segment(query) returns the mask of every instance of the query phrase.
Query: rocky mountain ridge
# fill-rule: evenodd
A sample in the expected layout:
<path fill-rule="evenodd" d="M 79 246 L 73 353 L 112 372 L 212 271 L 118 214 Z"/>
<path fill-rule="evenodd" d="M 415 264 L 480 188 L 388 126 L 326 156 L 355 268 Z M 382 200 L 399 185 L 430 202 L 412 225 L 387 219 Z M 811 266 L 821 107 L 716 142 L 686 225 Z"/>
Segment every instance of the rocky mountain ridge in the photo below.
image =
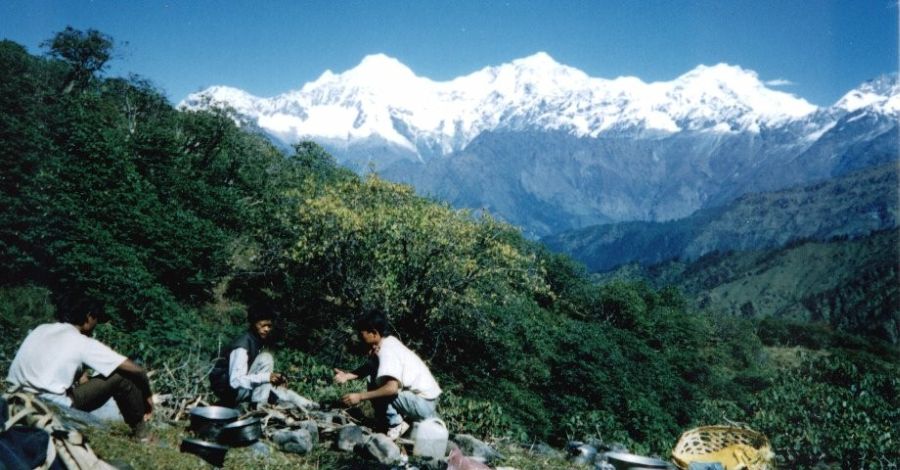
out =
<path fill-rule="evenodd" d="M 896 75 L 879 77 L 847 93 L 835 105 L 822 109 L 789 94 L 767 88 L 754 72 L 731 65 L 700 66 L 671 81 L 646 83 L 632 76 L 609 80 L 591 77 L 577 69 L 557 63 L 548 54 L 540 53 L 441 83 L 418 76 L 397 60 L 380 54 L 366 57 L 357 67 L 339 74 L 328 72 L 297 90 L 272 98 L 257 98 L 234 88 L 214 87 L 188 97 L 181 107 L 231 106 L 237 121 L 268 134 L 285 145 L 304 138 L 321 143 L 341 163 L 360 172 L 375 171 L 388 179 L 412 184 L 420 193 L 450 202 L 454 206 L 487 211 L 522 228 L 532 238 L 603 223 L 640 220 L 663 221 L 683 218 L 701 209 L 723 205 L 746 193 L 768 191 L 824 180 L 897 159 L 900 94 Z"/>
<path fill-rule="evenodd" d="M 634 262 L 649 265 L 676 258 L 689 261 L 716 251 L 749 250 L 778 247 L 798 239 L 825 240 L 836 237 L 861 237 L 880 230 L 896 229 L 898 225 L 898 186 L 900 174 L 895 163 L 871 168 L 837 179 L 808 186 L 772 192 L 747 194 L 727 205 L 700 211 L 684 219 L 666 222 L 634 222 L 600 225 L 544 238 L 543 242 L 553 250 L 564 252 L 583 262 L 593 271 L 605 271 L 620 265 Z"/>

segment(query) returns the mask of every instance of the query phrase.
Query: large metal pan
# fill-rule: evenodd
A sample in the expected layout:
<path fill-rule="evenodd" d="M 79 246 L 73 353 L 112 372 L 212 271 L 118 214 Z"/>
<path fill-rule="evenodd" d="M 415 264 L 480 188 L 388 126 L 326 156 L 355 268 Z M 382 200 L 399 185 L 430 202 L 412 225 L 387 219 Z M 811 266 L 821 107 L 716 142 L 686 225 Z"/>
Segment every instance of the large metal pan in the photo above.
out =
<path fill-rule="evenodd" d="M 217 406 L 209 406 L 205 407 L 196 407 L 191 410 L 190 415 L 190 430 L 196 434 L 200 438 L 212 441 L 217 440 L 219 434 L 224 426 L 236 420 L 239 416 L 239 412 L 235 409 Z"/>
<path fill-rule="evenodd" d="M 244 446 L 249 445 L 257 441 L 262 435 L 261 419 L 257 418 L 249 418 L 230 423 L 222 427 L 221 431 L 218 438 L 219 443 L 231 446 Z"/>
<path fill-rule="evenodd" d="M 673 467 L 667 462 L 658 459 L 626 453 L 614 452 L 609 452 L 605 454 L 608 462 L 618 470 L 635 469 L 669 469 Z"/>
<path fill-rule="evenodd" d="M 224 462 L 228 447 L 214 443 L 205 441 L 198 439 L 186 438 L 181 442 L 180 451 L 190 453 L 198 456 L 215 467 L 222 467 Z"/>

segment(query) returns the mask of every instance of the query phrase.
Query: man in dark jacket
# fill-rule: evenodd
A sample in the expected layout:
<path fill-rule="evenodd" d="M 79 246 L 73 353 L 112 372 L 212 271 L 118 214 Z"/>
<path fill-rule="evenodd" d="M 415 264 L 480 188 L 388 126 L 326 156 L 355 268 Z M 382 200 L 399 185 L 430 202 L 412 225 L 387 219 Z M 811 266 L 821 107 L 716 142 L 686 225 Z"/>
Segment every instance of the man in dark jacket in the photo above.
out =
<path fill-rule="evenodd" d="M 274 315 L 271 310 L 256 305 L 248 309 L 248 331 L 233 340 L 217 361 L 210 374 L 211 388 L 219 399 L 218 405 L 236 407 L 239 403 L 250 402 L 257 404 L 269 402 L 272 386 L 286 383 L 285 377 L 274 371 L 274 360 L 271 354 L 261 350 L 268 342 L 274 326 Z"/>
<path fill-rule="evenodd" d="M 318 405 L 281 385 L 287 384 L 286 376 L 274 371 L 275 367 L 273 355 L 263 349 L 269 344 L 276 316 L 271 309 L 257 304 L 248 308 L 248 331 L 234 339 L 219 358 L 210 374 L 211 388 L 218 398 L 217 404 L 228 407 L 236 407 L 242 403 L 250 403 L 255 407 L 269 403 L 276 403 L 304 408 L 314 408 Z"/>

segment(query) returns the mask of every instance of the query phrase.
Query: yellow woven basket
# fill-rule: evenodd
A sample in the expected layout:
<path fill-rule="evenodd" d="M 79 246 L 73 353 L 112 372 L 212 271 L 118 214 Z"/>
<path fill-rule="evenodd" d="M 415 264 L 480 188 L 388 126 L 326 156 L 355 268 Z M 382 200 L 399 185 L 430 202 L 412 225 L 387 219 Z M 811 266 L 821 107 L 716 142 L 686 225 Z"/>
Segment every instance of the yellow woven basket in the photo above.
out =
<path fill-rule="evenodd" d="M 770 470 L 775 468 L 773 461 L 774 455 L 770 447 L 768 440 L 763 434 L 749 429 L 726 426 L 705 426 L 689 430 L 682 434 L 672 453 L 672 460 L 682 469 L 687 469 L 691 462 L 719 462 L 728 470 Z"/>

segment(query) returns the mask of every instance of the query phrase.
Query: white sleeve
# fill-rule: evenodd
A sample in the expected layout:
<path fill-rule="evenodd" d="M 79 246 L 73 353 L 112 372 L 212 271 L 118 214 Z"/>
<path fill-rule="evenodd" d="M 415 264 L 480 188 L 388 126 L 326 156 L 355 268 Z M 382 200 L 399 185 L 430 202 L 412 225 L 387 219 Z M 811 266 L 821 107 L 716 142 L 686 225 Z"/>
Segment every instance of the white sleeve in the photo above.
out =
<path fill-rule="evenodd" d="M 398 353 L 391 349 L 387 350 L 383 349 L 379 353 L 379 366 L 376 376 L 376 380 L 380 386 L 389 378 L 397 379 L 402 389 L 405 385 L 402 380 L 403 378 L 403 363 Z"/>
<path fill-rule="evenodd" d="M 263 372 L 255 374 L 248 374 L 249 367 L 247 350 L 243 348 L 236 348 L 231 353 L 229 357 L 229 385 L 235 389 L 240 388 L 251 389 L 260 384 L 269 382 L 271 377 L 271 372 Z"/>
<path fill-rule="evenodd" d="M 98 340 L 84 336 L 82 344 L 82 362 L 92 369 L 105 377 L 110 376 L 127 358 L 113 350 Z"/>

